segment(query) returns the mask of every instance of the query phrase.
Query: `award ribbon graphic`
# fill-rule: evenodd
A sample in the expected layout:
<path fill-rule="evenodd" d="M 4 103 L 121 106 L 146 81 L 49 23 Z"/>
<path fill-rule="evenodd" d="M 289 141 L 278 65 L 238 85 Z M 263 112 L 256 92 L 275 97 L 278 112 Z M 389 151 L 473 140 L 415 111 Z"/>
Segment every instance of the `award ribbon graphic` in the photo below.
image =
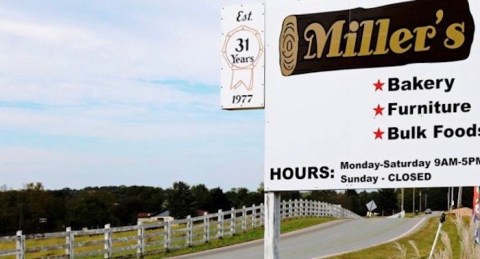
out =
<path fill-rule="evenodd" d="M 229 32 L 225 38 L 222 50 L 222 55 L 225 59 L 232 72 L 230 89 L 234 90 L 243 85 L 250 92 L 254 86 L 254 70 L 264 51 L 264 47 L 260 35 L 258 31 L 245 25 L 241 25 Z"/>

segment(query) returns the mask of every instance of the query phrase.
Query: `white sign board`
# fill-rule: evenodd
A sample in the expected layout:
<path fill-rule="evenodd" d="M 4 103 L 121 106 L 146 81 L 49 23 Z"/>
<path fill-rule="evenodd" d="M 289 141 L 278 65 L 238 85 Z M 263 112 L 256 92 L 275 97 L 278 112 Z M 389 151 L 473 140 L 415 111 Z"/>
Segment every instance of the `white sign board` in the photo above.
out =
<path fill-rule="evenodd" d="M 297 190 L 377 188 L 466 186 L 480 185 L 480 94 L 479 78 L 480 57 L 479 34 L 473 23 L 480 24 L 480 1 L 467 0 L 417 1 L 358 0 L 350 1 L 327 0 L 313 1 L 269 0 L 266 5 L 266 80 L 267 84 L 266 102 L 265 191 Z"/>
<path fill-rule="evenodd" d="M 222 109 L 241 109 L 264 108 L 264 17 L 264 3 L 259 4 L 239 5 L 223 7 L 221 12 L 222 18 L 221 65 L 221 103 Z"/>

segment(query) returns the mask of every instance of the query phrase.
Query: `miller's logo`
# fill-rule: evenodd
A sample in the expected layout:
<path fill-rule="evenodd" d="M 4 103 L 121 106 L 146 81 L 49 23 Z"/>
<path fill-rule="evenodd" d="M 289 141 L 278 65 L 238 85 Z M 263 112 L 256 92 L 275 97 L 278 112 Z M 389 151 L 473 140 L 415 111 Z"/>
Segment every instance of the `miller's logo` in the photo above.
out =
<path fill-rule="evenodd" d="M 468 58 L 473 40 L 474 34 L 474 22 L 469 7 L 468 0 L 417 0 L 415 1 L 395 4 L 369 9 L 360 8 L 331 12 L 289 16 L 284 19 L 279 44 L 281 73 L 285 76 L 307 73 L 334 70 L 373 67 L 395 66 L 413 63 L 442 62 L 463 60 Z"/>

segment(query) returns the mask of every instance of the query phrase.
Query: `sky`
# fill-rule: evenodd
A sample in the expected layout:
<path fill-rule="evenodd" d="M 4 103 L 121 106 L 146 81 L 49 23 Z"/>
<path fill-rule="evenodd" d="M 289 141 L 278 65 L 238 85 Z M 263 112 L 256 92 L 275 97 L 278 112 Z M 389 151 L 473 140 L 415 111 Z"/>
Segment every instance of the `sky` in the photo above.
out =
<path fill-rule="evenodd" d="M 176 181 L 183 181 L 191 185 L 204 184 L 209 188 L 220 187 L 226 190 L 236 187 L 244 187 L 255 190 L 263 180 L 264 110 L 226 111 L 220 109 L 220 8 L 225 5 L 256 2 L 232 0 L 106 0 L 99 1 L 56 0 L 0 1 L 0 186 L 18 189 L 31 182 L 41 182 L 47 189 L 80 188 L 89 186 L 144 185 L 168 188 Z"/>

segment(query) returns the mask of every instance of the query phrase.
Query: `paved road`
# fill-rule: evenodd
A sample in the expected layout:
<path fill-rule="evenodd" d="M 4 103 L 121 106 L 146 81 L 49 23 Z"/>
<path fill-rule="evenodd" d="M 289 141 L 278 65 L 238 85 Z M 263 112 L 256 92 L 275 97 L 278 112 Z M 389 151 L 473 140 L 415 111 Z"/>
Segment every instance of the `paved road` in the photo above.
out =
<path fill-rule="evenodd" d="M 407 234 L 415 228 L 421 225 L 430 216 L 419 216 L 419 217 L 407 219 L 394 219 L 380 218 L 348 220 L 337 221 L 331 222 L 299 231 L 282 235 L 280 243 L 280 258 L 285 259 L 319 258 L 366 248 L 391 241 Z M 243 244 L 207 251 L 180 257 L 177 258 L 195 258 L 222 259 L 226 258 L 233 259 L 256 258 L 260 259 L 263 258 L 263 240 L 259 240 Z"/>

